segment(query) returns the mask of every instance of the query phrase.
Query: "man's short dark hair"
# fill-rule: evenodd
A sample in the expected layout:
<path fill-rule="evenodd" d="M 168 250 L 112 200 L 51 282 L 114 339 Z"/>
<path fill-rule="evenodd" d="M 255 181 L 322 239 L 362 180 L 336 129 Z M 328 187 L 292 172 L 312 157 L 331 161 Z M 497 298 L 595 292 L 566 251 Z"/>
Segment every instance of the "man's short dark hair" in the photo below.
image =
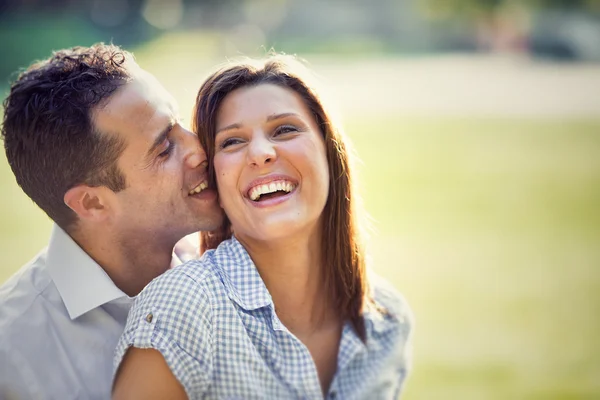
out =
<path fill-rule="evenodd" d="M 101 103 L 105 103 L 114 91 L 132 79 L 128 64 L 135 63 L 132 54 L 114 45 L 106 45 L 101 43 L 88 47 L 78 47 L 54 52 L 50 58 L 36 63 L 20 74 L 11 86 L 9 95 L 4 102 L 4 116 L 1 130 L 7 158 L 17 182 L 26 194 L 60 226 L 68 231 L 77 220 L 77 216 L 64 202 L 64 194 L 75 185 L 105 186 L 116 192 L 126 188 L 125 178 L 117 165 L 117 161 L 125 146 L 125 141 L 111 134 L 97 131 L 93 122 L 93 110 Z"/>

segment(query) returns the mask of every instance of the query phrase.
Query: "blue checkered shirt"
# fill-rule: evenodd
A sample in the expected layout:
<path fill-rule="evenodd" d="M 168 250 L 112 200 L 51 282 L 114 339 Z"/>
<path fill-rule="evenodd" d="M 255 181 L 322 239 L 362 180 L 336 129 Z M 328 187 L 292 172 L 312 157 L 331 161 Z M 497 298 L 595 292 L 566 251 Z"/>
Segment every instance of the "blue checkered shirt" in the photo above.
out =
<path fill-rule="evenodd" d="M 174 375 L 183 386 L 190 399 L 324 399 L 315 365 L 308 349 L 278 320 L 271 297 L 246 250 L 236 239 L 223 242 L 216 250 L 209 251 L 199 260 L 191 261 L 167 272 L 150 283 L 137 298 L 130 312 L 125 330 L 116 350 L 114 366 L 116 372 L 127 347 L 152 348 L 161 352 Z M 409 350 L 407 343 L 411 326 L 411 313 L 403 298 L 385 282 L 371 279 L 375 303 L 389 312 L 383 313 L 375 307 L 368 307 L 364 314 L 367 337 L 365 346 L 349 323 L 344 325 L 338 354 L 337 371 L 325 398 L 332 399 L 391 399 L 398 398 L 408 370 Z"/>

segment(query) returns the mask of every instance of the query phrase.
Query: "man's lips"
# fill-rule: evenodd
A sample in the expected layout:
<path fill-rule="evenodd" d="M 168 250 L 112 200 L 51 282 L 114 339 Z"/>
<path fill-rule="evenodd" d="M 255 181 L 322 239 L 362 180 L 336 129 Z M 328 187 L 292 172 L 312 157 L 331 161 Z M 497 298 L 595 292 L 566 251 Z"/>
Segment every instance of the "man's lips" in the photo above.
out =
<path fill-rule="evenodd" d="M 216 200 L 217 196 L 217 191 L 213 188 L 208 187 L 208 181 L 206 177 L 203 177 L 201 181 L 194 186 L 193 188 L 188 191 L 188 197 L 198 200 L 205 200 L 212 201 Z"/>
<path fill-rule="evenodd" d="M 190 195 L 199 194 L 199 193 L 208 188 L 208 181 L 206 180 L 204 180 L 199 183 L 192 189 L 187 193 Z"/>

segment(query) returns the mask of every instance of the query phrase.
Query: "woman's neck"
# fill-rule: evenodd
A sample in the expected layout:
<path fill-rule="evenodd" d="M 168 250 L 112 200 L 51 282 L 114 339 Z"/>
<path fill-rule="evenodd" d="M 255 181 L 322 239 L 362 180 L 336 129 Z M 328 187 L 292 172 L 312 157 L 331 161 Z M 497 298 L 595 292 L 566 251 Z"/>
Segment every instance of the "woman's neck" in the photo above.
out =
<path fill-rule="evenodd" d="M 322 261 L 322 242 L 320 232 L 314 232 L 306 235 L 284 238 L 280 240 L 264 242 L 236 236 L 248 251 L 273 299 L 278 317 L 287 328 L 294 333 L 301 336 L 317 329 L 329 320 L 332 313 L 332 301 L 324 285 L 324 279 Z"/>

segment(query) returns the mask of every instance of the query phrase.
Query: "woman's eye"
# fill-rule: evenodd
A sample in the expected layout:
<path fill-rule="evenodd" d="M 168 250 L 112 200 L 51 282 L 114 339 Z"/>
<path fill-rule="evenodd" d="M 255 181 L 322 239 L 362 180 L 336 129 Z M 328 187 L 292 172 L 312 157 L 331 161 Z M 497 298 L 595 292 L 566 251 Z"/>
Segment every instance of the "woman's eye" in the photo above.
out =
<path fill-rule="evenodd" d="M 230 146 L 241 143 L 242 142 L 240 139 L 236 138 L 228 138 L 221 142 L 221 143 L 219 147 L 222 149 L 224 149 Z"/>
<path fill-rule="evenodd" d="M 283 134 L 294 132 L 298 132 L 300 130 L 299 129 L 292 125 L 282 125 L 275 129 L 274 134 L 274 136 L 277 136 Z"/>

